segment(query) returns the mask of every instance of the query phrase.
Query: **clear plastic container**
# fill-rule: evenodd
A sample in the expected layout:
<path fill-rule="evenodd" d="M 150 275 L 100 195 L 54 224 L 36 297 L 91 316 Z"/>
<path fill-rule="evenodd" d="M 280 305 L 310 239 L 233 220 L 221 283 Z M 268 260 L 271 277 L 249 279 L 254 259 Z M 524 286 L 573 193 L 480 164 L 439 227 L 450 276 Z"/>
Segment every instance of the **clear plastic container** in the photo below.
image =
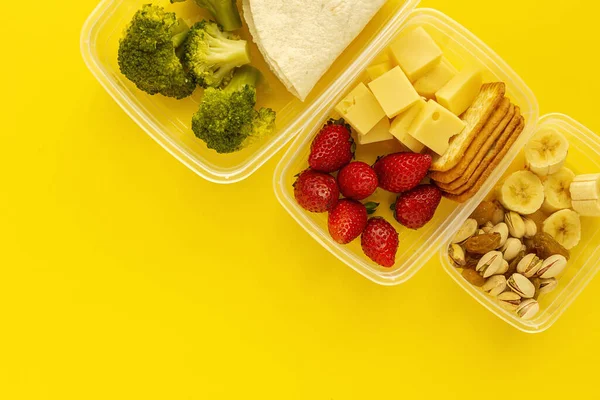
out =
<path fill-rule="evenodd" d="M 271 72 L 251 38 L 246 27 L 241 32 L 241 36 L 251 42 L 252 62 L 265 76 L 265 84 L 260 87 L 257 95 L 260 106 L 270 107 L 277 111 L 277 132 L 262 142 L 234 154 L 220 155 L 206 147 L 202 141 L 195 138 L 191 130 L 191 117 L 198 107 L 201 90 L 197 90 L 192 97 L 179 101 L 161 96 L 151 96 L 140 91 L 118 71 L 117 56 L 118 43 L 124 29 L 133 15 L 147 0 L 104 0 L 97 6 L 84 25 L 81 36 L 81 51 L 87 66 L 107 91 L 132 119 L 166 150 L 196 173 L 206 179 L 218 183 L 232 183 L 245 179 L 266 162 L 304 127 L 308 120 L 323 113 L 328 98 L 339 91 L 339 84 L 347 80 L 347 75 L 352 69 L 348 67 L 364 56 L 370 46 L 386 33 L 387 28 L 404 19 L 420 0 L 389 0 L 319 82 L 305 102 L 301 102 L 289 93 L 281 83 Z M 153 1 L 193 22 L 209 16 L 191 1 L 171 5 L 168 0 Z"/>
<path fill-rule="evenodd" d="M 540 311 L 533 320 L 526 321 L 521 319 L 513 312 L 507 311 L 500 307 L 495 300 L 464 280 L 459 271 L 450 264 L 447 254 L 448 239 L 440 251 L 440 258 L 444 269 L 459 285 L 481 304 L 500 318 L 523 332 L 532 333 L 539 333 L 551 327 L 593 278 L 600 268 L 600 219 L 582 217 L 582 239 L 579 245 L 571 250 L 571 257 L 566 270 L 558 279 L 559 285 L 554 291 L 539 298 L 540 306 Z M 600 172 L 600 137 L 576 121 L 567 116 L 559 114 L 550 114 L 544 116 L 540 119 L 536 130 L 555 130 L 563 134 L 570 141 L 570 149 L 566 164 L 576 175 Z M 518 152 L 518 156 L 503 176 L 524 168 L 525 162 L 523 152 Z M 456 226 L 461 226 L 464 220 L 459 220 Z M 494 194 L 489 191 L 486 196 Z"/>
<path fill-rule="evenodd" d="M 536 98 L 519 76 L 493 51 L 463 27 L 439 11 L 428 9 L 415 9 L 406 20 L 400 19 L 393 20 L 390 29 L 384 31 L 348 69 L 348 77 L 335 95 L 327 99 L 324 113 L 315 117 L 293 143 L 277 167 L 274 179 L 275 192 L 281 204 L 306 231 L 333 254 L 353 269 L 375 282 L 384 285 L 397 285 L 411 278 L 436 252 L 448 239 L 457 223 L 467 218 L 507 169 L 520 149 L 532 135 L 539 116 L 539 110 Z M 380 189 L 375 193 L 374 200 L 381 203 L 377 213 L 393 223 L 400 235 L 400 245 L 395 266 L 390 269 L 381 268 L 363 254 L 359 239 L 344 247 L 332 240 L 327 229 L 327 215 L 306 213 L 294 200 L 292 185 L 297 174 L 306 168 L 311 141 L 316 133 L 329 116 L 334 114 L 333 108 L 356 84 L 365 78 L 364 71 L 376 56 L 387 48 L 390 42 L 403 30 L 415 26 L 422 26 L 440 46 L 450 62 L 458 68 L 478 63 L 485 70 L 484 81 L 504 81 L 507 86 L 507 94 L 515 104 L 519 105 L 526 120 L 526 126 L 520 138 L 477 195 L 467 203 L 460 205 L 447 199 L 443 200 L 433 220 L 422 229 L 415 231 L 404 228 L 394 221 L 389 205 L 394 202 L 395 196 Z M 389 141 L 382 144 L 358 146 L 357 159 L 370 163 L 374 162 L 377 156 L 400 149 L 399 144 Z"/>

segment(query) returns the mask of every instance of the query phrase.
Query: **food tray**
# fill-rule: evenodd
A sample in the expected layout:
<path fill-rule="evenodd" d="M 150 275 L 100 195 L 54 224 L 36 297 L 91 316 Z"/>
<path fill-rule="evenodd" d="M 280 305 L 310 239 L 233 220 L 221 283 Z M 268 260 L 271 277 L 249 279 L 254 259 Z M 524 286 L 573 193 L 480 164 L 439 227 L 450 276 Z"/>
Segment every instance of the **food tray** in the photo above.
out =
<path fill-rule="evenodd" d="M 447 255 L 447 248 L 450 243 L 449 238 L 440 251 L 440 260 L 445 271 L 466 291 L 477 301 L 497 316 L 521 331 L 529 333 L 539 333 L 551 327 L 583 290 L 600 269 L 600 224 L 597 218 L 581 217 L 582 227 L 582 240 L 578 246 L 571 250 L 571 256 L 565 272 L 558 280 L 558 287 L 554 291 L 539 298 L 540 311 L 534 319 L 527 321 L 520 318 L 513 312 L 507 311 L 500 307 L 495 300 L 470 284 L 462 277 L 459 271 L 451 265 Z M 536 130 L 549 129 L 555 130 L 563 134 L 570 141 L 570 150 L 565 166 L 573 171 L 577 175 L 600 171 L 600 138 L 588 129 L 570 117 L 560 114 L 549 114 L 540 118 Z M 518 156 L 504 174 L 503 178 L 516 171 L 523 169 L 526 161 L 522 152 L 518 152 Z M 459 228 L 466 218 L 456 222 Z M 485 196 L 493 194 L 489 190 Z"/>
<path fill-rule="evenodd" d="M 323 105 L 325 113 L 311 120 L 292 144 L 277 167 L 274 179 L 274 188 L 279 201 L 295 220 L 316 240 L 344 263 L 371 280 L 382 285 L 398 285 L 411 278 L 448 240 L 456 224 L 466 219 L 500 178 L 524 145 L 532 137 L 539 115 L 539 108 L 535 96 L 519 76 L 493 51 L 465 28 L 442 13 L 432 9 L 415 9 L 406 20 L 399 18 L 392 20 L 392 26 L 373 41 L 348 69 L 349 79 L 344 80 L 340 90 Z M 316 133 L 329 116 L 334 114 L 333 108 L 357 83 L 365 79 L 364 72 L 374 58 L 403 30 L 420 25 L 429 33 L 442 49 L 446 58 L 459 69 L 466 65 L 479 64 L 485 70 L 484 81 L 502 81 L 506 83 L 508 97 L 519 106 L 526 121 L 525 129 L 518 140 L 476 196 L 463 205 L 444 199 L 431 222 L 418 231 L 412 231 L 404 228 L 394 221 L 389 206 L 396 196 L 378 189 L 372 200 L 381 203 L 377 213 L 393 223 L 400 235 L 400 245 L 395 266 L 390 269 L 379 267 L 363 254 L 359 239 L 346 246 L 336 243 L 327 232 L 327 214 L 311 214 L 303 210 L 295 201 L 292 186 L 296 175 L 308 166 L 307 161 L 311 142 Z M 357 159 L 372 164 L 378 155 L 386 154 L 399 149 L 399 145 L 386 143 L 357 148 Z"/>
<path fill-rule="evenodd" d="M 258 90 L 258 106 L 272 107 L 277 113 L 277 132 L 270 137 L 237 153 L 224 155 L 209 150 L 201 140 L 196 139 L 191 130 L 192 115 L 198 108 L 201 90 L 197 90 L 192 97 L 179 101 L 158 95 L 151 96 L 139 90 L 118 71 L 117 56 L 118 43 L 123 31 L 133 15 L 147 0 L 103 0 L 86 20 L 81 35 L 81 51 L 85 62 L 90 70 L 106 90 L 133 120 L 167 151 L 201 177 L 216 183 L 232 183 L 240 181 L 248 177 L 272 157 L 302 129 L 310 119 L 324 113 L 324 106 L 329 103 L 332 96 L 344 87 L 352 70 L 349 66 L 354 64 L 363 57 L 369 47 L 385 36 L 387 31 L 405 18 L 412 9 L 418 4 L 419 0 L 391 0 L 379 11 L 362 32 L 337 60 L 303 103 L 291 95 L 268 68 L 245 26 L 240 35 L 251 43 L 252 63 L 263 73 L 265 82 Z M 191 1 L 171 5 L 168 0 L 153 1 L 175 12 L 180 16 L 193 22 L 209 16 Z"/>

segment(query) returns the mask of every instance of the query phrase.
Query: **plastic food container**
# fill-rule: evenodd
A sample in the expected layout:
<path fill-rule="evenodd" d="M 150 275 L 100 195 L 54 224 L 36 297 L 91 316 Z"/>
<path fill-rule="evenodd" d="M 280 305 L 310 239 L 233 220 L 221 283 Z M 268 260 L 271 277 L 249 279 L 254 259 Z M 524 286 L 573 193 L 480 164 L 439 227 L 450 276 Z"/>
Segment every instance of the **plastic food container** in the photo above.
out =
<path fill-rule="evenodd" d="M 257 90 L 258 106 L 267 106 L 277 111 L 277 132 L 261 142 L 234 154 L 221 155 L 207 148 L 203 142 L 195 137 L 191 130 L 191 120 L 198 107 L 201 90 L 197 90 L 192 97 L 179 101 L 158 95 L 151 96 L 139 90 L 119 72 L 117 61 L 118 44 L 123 31 L 133 15 L 147 0 L 103 0 L 92 13 L 84 25 L 81 36 L 81 50 L 84 60 L 91 71 L 107 91 L 132 119 L 166 150 L 197 174 L 210 181 L 221 183 L 232 183 L 245 179 L 260 167 L 297 134 L 312 117 L 322 115 L 332 93 L 337 93 L 341 83 L 345 82 L 354 65 L 368 53 L 367 48 L 385 36 L 385 31 L 389 26 L 399 22 L 417 5 L 418 0 L 390 0 L 379 12 L 356 39 L 336 61 L 330 70 L 319 82 L 305 102 L 300 101 L 290 94 L 268 68 L 246 28 L 239 34 L 251 43 L 252 64 L 263 73 L 266 82 Z M 152 3 L 161 5 L 191 22 L 195 22 L 209 16 L 192 1 L 171 5 L 169 0 L 159 0 Z"/>
<path fill-rule="evenodd" d="M 382 31 L 348 69 L 346 79 L 338 85 L 342 89 L 326 100 L 324 115 L 320 115 L 307 124 L 304 130 L 295 140 L 277 167 L 274 180 L 275 191 L 281 204 L 306 231 L 333 254 L 353 269 L 375 282 L 384 285 L 397 285 L 411 278 L 449 239 L 458 223 L 466 219 L 505 172 L 519 151 L 531 137 L 538 122 L 539 110 L 536 98 L 519 76 L 493 51 L 463 27 L 442 13 L 431 9 L 416 9 L 406 18 L 397 18 L 392 20 L 388 29 Z M 468 202 L 461 205 L 444 198 L 433 220 L 422 229 L 415 231 L 409 230 L 394 221 L 389 205 L 394 202 L 396 196 L 378 189 L 372 200 L 381 203 L 376 215 L 384 216 L 400 233 L 400 242 L 396 265 L 390 269 L 379 267 L 363 254 L 359 239 L 344 247 L 332 240 L 328 232 L 326 214 L 309 214 L 295 202 L 292 185 L 295 180 L 295 175 L 307 168 L 307 162 L 311 142 L 316 133 L 329 116 L 335 115 L 333 109 L 338 102 L 364 78 L 365 69 L 379 53 L 385 50 L 389 44 L 403 29 L 420 25 L 429 33 L 442 49 L 446 58 L 459 69 L 467 65 L 478 64 L 485 70 L 484 81 L 504 81 L 507 86 L 507 95 L 521 110 L 526 119 L 526 126 L 519 139 L 477 195 Z M 356 159 L 370 163 L 375 162 L 377 156 L 400 150 L 399 143 L 388 143 L 358 146 Z"/>
<path fill-rule="evenodd" d="M 507 311 L 500 307 L 495 300 L 467 282 L 461 275 L 459 271 L 451 265 L 447 255 L 447 246 L 451 243 L 449 238 L 440 251 L 440 258 L 444 269 L 459 285 L 481 304 L 497 316 L 518 329 L 528 333 L 538 333 L 547 329 L 554 324 L 557 320 L 588 284 L 600 268 L 600 223 L 597 218 L 591 218 L 581 217 L 582 227 L 582 239 L 579 245 L 570 251 L 571 257 L 564 273 L 558 279 L 558 287 L 554 291 L 539 298 L 540 311 L 533 320 L 525 321 L 520 318 L 513 312 Z M 567 116 L 560 114 L 552 114 L 544 116 L 540 119 L 536 130 L 554 130 L 563 134 L 570 141 L 570 150 L 565 166 L 572 170 L 576 174 L 594 173 L 600 171 L 600 138 L 584 126 Z M 503 176 L 524 168 L 525 159 L 520 151 L 517 157 Z M 457 222 L 457 226 L 462 225 L 463 220 Z"/>

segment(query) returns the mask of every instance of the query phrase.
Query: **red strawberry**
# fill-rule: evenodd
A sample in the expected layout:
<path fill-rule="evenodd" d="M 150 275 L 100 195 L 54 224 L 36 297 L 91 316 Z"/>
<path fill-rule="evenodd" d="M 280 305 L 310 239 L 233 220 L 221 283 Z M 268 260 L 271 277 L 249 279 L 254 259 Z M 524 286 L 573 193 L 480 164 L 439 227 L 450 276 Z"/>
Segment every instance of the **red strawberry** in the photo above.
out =
<path fill-rule="evenodd" d="M 309 159 L 309 163 L 310 167 L 318 171 L 330 173 L 338 170 L 351 161 L 354 155 L 354 143 L 351 136 L 351 130 L 350 126 L 346 124 L 344 120 L 330 120 L 315 137 L 312 143 Z"/>
<path fill-rule="evenodd" d="M 362 234 L 361 240 L 361 244 L 363 251 L 371 260 L 384 267 L 392 267 L 395 263 L 395 258 L 399 245 L 398 234 L 392 225 L 384 219 L 380 217 L 374 217 L 369 220 L 365 229 Z"/>
<path fill-rule="evenodd" d="M 433 217 L 442 197 L 441 191 L 435 185 L 420 185 L 408 192 L 400 194 L 396 202 L 394 216 L 397 221 L 408 228 L 413 229 L 419 229 L 429 222 Z"/>
<path fill-rule="evenodd" d="M 309 169 L 301 173 L 294 184 L 294 193 L 297 203 L 308 211 L 318 213 L 329 211 L 337 204 L 339 197 L 339 190 L 335 178 L 330 175 Z"/>
<path fill-rule="evenodd" d="M 365 199 L 373 194 L 377 188 L 379 183 L 375 171 L 367 164 L 363 162 L 352 162 L 341 169 L 337 178 L 340 191 L 345 197 L 357 200 L 361 200 Z"/>
<path fill-rule="evenodd" d="M 427 174 L 431 166 L 432 160 L 431 156 L 427 154 L 421 154 L 406 152 L 387 155 L 380 159 L 375 163 L 374 168 L 379 180 L 379 186 L 385 190 L 394 193 L 401 193 L 412 189 L 418 185 Z"/>
<path fill-rule="evenodd" d="M 344 199 L 339 201 L 333 210 L 331 210 L 328 216 L 328 227 L 331 237 L 337 242 L 341 244 L 346 244 L 351 242 L 355 239 L 360 236 L 367 224 L 368 216 L 367 209 L 364 205 L 357 201 L 348 199 Z"/>

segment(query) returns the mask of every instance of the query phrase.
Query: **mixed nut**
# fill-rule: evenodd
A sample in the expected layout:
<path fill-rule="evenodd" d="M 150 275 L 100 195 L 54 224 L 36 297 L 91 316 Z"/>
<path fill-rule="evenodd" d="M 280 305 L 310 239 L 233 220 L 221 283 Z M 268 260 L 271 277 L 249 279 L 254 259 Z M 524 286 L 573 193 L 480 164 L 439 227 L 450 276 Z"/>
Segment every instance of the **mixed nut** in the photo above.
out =
<path fill-rule="evenodd" d="M 528 320 L 534 318 L 541 309 L 537 300 L 540 295 L 549 293 L 557 287 L 558 283 L 557 277 L 566 269 L 570 253 L 551 236 L 541 231 L 534 220 L 513 211 L 506 211 L 500 203 L 484 201 L 474 212 L 454 236 L 448 250 L 448 255 L 455 267 L 462 269 L 462 276 L 470 283 L 496 299 L 502 308 L 515 312 L 521 319 Z"/>

